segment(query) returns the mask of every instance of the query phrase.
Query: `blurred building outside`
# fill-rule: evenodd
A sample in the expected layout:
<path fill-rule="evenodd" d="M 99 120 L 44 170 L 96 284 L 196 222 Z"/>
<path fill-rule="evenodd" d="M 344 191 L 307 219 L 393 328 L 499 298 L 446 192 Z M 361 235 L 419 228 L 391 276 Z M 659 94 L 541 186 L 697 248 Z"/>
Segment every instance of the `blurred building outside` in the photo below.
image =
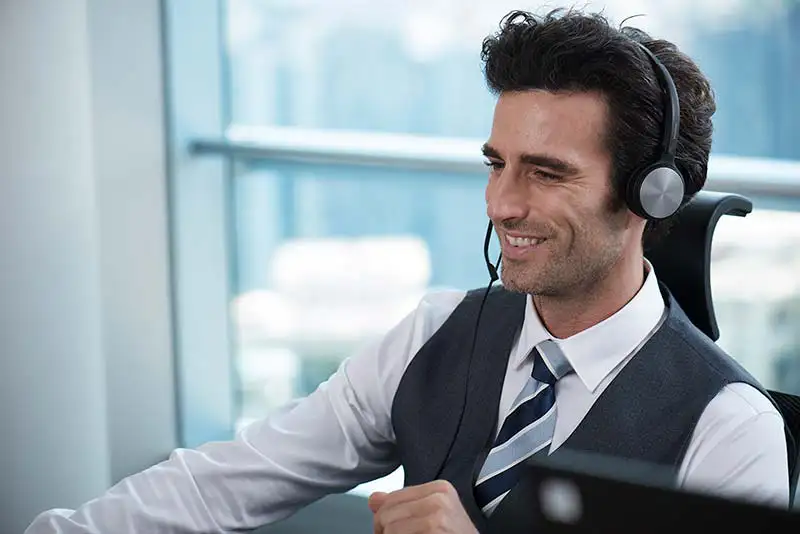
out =
<path fill-rule="evenodd" d="M 486 283 L 479 243 L 469 239 L 482 227 L 483 182 L 473 179 L 433 180 L 426 176 L 409 181 L 389 170 L 259 168 L 248 165 L 237 170 L 236 181 L 240 190 L 236 295 L 231 307 L 237 346 L 234 354 L 242 385 L 241 424 L 264 415 L 290 399 L 308 394 L 362 343 L 384 333 L 415 307 L 423 293 L 438 287 L 471 288 Z M 509 1 L 465 2 L 457 0 L 384 1 L 379 9 L 366 0 L 230 0 L 227 4 L 232 126 L 261 125 L 410 134 L 438 137 L 483 138 L 490 129 L 493 103 L 480 71 L 479 51 L 482 38 L 496 29 L 501 16 L 521 4 Z M 628 23 L 673 40 L 698 61 L 711 80 L 718 98 L 713 153 L 778 160 L 800 160 L 800 100 L 795 97 L 800 81 L 800 3 L 794 1 L 718 0 L 661 2 L 654 0 L 583 2 L 589 8 L 601 7 L 615 21 L 645 12 Z M 758 202 L 754 213 L 743 219 L 727 217 L 719 224 L 713 249 L 712 283 L 721 336 L 719 343 L 768 386 L 800 393 L 800 212 L 765 211 Z M 568 5 L 563 2 L 534 2 L 521 6 L 530 9 Z"/>

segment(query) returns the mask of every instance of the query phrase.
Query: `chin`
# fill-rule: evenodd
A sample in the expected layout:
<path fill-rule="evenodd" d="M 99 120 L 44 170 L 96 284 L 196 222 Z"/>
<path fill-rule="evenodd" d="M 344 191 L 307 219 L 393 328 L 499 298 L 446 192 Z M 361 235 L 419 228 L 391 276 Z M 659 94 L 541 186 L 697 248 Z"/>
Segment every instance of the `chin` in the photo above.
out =
<path fill-rule="evenodd" d="M 562 296 L 569 291 L 568 288 L 573 287 L 569 283 L 569 277 L 563 277 L 567 269 L 563 264 L 556 269 L 551 268 L 547 269 L 544 265 L 525 263 L 510 263 L 501 265 L 500 279 L 505 289 L 514 292 L 551 297 Z"/>
<path fill-rule="evenodd" d="M 541 278 L 533 273 L 526 273 L 524 269 L 510 268 L 504 266 L 501 271 L 500 279 L 505 289 L 514 292 L 535 294 L 540 293 L 543 285 Z"/>

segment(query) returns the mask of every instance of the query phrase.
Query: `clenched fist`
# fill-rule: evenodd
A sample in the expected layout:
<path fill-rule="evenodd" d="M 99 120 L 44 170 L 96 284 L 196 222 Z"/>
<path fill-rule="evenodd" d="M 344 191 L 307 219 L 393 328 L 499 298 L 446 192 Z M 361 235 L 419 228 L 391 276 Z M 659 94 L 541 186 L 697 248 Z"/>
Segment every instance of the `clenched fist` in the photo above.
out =
<path fill-rule="evenodd" d="M 423 485 L 408 487 L 388 494 L 380 492 L 373 493 L 367 502 L 374 515 L 374 534 L 479 534 L 464 509 L 455 488 L 448 481 L 438 480 Z"/>

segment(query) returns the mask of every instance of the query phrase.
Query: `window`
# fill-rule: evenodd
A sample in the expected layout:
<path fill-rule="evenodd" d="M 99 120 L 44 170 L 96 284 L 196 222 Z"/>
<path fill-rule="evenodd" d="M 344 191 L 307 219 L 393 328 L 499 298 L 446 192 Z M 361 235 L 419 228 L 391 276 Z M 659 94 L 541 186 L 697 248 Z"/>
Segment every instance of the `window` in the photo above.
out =
<path fill-rule="evenodd" d="M 490 126 L 493 102 L 480 73 L 480 42 L 518 2 L 440 0 L 371 2 L 364 0 L 228 0 L 219 11 L 172 5 L 174 136 L 197 149 L 192 157 L 176 152 L 178 219 L 179 302 L 184 314 L 182 360 L 184 437 L 188 445 L 229 434 L 235 426 L 265 415 L 289 399 L 309 393 L 357 346 L 386 330 L 412 309 L 425 292 L 437 287 L 472 288 L 487 283 L 480 248 L 485 227 L 484 182 L 479 153 Z M 800 102 L 794 92 L 800 81 L 800 5 L 793 2 L 764 3 L 754 0 L 607 1 L 586 3 L 619 22 L 627 16 L 648 13 L 630 23 L 674 41 L 698 61 L 715 86 L 718 106 L 709 188 L 743 191 L 755 201 L 755 212 L 744 219 L 725 217 L 719 225 L 713 251 L 713 287 L 723 345 L 767 385 L 800 393 L 800 372 L 783 370 L 800 368 L 800 341 L 786 325 L 800 325 Z M 230 331 L 219 338 L 210 333 L 224 320 L 230 320 Z M 216 320 L 196 317 L 204 309 Z M 231 358 L 221 364 L 219 350 Z"/>
<path fill-rule="evenodd" d="M 291 164 L 263 159 L 239 165 L 236 172 L 237 287 L 234 308 L 239 337 L 236 351 L 244 390 L 242 418 L 259 417 L 291 396 L 307 394 L 368 336 L 379 335 L 414 306 L 421 294 L 435 286 L 475 287 L 487 281 L 479 250 L 485 218 L 482 192 L 485 178 L 477 172 L 430 173 L 395 167 L 358 167 L 334 162 Z M 302 145 L 347 145 L 355 152 L 360 142 L 368 152 L 406 140 L 387 137 L 396 134 L 419 136 L 417 146 L 446 147 L 452 137 L 472 141 L 476 154 L 490 127 L 493 102 L 478 67 L 480 42 L 516 4 L 511 2 L 384 2 L 380 10 L 360 0 L 285 2 L 239 1 L 227 3 L 232 121 L 228 134 L 256 142 L 283 139 L 298 127 Z M 662 3 L 653 1 L 631 8 L 629 2 L 604 2 L 608 16 L 616 20 L 641 12 L 649 13 L 633 22 L 652 32 L 675 40 L 704 67 L 718 94 L 714 154 L 776 159 L 800 159 L 800 107 L 790 88 L 799 80 L 793 56 L 800 47 L 800 8 L 765 8 L 758 2 L 691 2 Z M 785 301 L 800 299 L 800 253 L 795 252 L 800 241 L 800 214 L 760 210 L 743 220 L 722 220 L 715 244 L 714 289 L 720 315 L 741 302 L 750 313 L 721 324 L 722 343 L 748 363 L 759 362 L 761 379 L 772 383 L 771 354 L 760 354 L 772 334 L 770 321 L 757 319 Z M 747 344 L 735 337 L 737 332 L 749 335 Z M 775 296 L 765 285 L 775 280 Z"/>

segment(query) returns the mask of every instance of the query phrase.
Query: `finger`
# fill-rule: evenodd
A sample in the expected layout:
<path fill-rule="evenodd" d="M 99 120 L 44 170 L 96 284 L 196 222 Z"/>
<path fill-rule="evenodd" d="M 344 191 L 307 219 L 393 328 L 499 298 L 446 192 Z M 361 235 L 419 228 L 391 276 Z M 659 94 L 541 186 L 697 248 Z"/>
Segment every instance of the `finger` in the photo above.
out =
<path fill-rule="evenodd" d="M 450 498 L 443 493 L 433 493 L 419 500 L 405 502 L 392 506 L 386 506 L 381 509 L 375 517 L 375 521 L 381 525 L 384 529 L 389 529 L 390 526 L 410 520 L 447 513 L 452 507 L 452 503 L 448 502 Z"/>
<path fill-rule="evenodd" d="M 393 507 L 399 504 L 406 502 L 416 501 L 435 493 L 441 493 L 448 495 L 457 496 L 455 489 L 449 482 L 442 480 L 438 480 L 420 485 L 412 486 L 390 493 L 386 499 L 381 505 L 381 507 Z"/>
<path fill-rule="evenodd" d="M 436 517 L 423 517 L 419 518 L 410 518 L 404 521 L 392 525 L 380 531 L 380 534 L 426 534 L 434 532 L 438 532 L 445 526 L 440 523 Z"/>
<path fill-rule="evenodd" d="M 379 509 L 385 502 L 389 495 L 388 493 L 382 492 L 375 492 L 370 495 L 368 501 L 368 505 L 370 509 L 375 514 Z"/>

